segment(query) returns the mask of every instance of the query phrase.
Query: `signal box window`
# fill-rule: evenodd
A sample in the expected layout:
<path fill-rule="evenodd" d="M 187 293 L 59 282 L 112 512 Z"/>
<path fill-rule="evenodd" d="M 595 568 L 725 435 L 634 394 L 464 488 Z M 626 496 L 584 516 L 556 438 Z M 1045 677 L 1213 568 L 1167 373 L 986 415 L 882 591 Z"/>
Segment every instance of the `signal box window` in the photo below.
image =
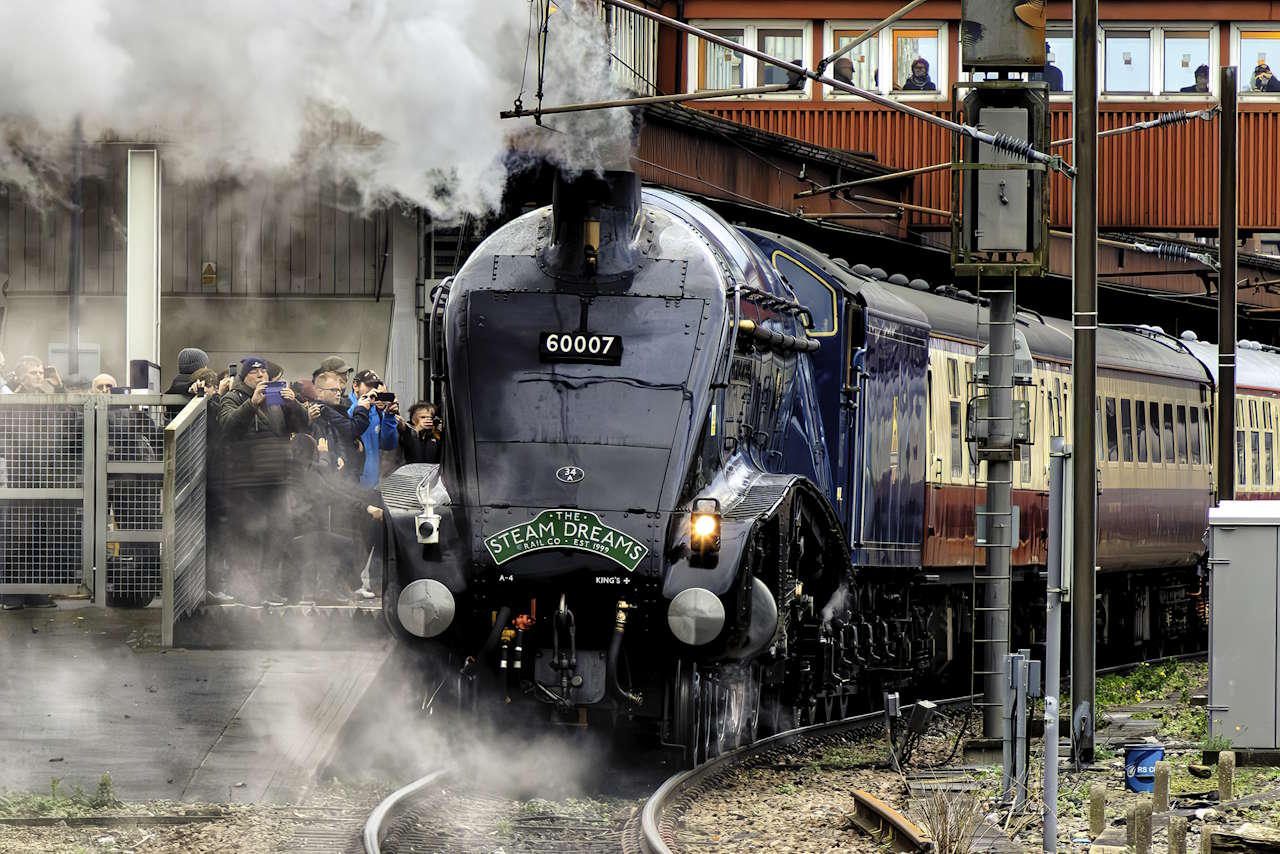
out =
<path fill-rule="evenodd" d="M 1150 60 L 1151 55 L 1150 32 L 1143 30 L 1106 30 L 1104 44 L 1104 93 L 1129 93 L 1148 94 L 1151 90 Z"/>
<path fill-rule="evenodd" d="M 1280 59 L 1280 31 L 1245 31 L 1240 34 L 1240 61 L 1241 90 L 1245 92 L 1280 92 L 1280 80 L 1277 80 L 1272 69 Z"/>
<path fill-rule="evenodd" d="M 700 41 L 698 90 L 740 88 L 745 87 L 743 55 L 723 46 Z M 709 32 L 740 44 L 744 43 L 744 29 L 710 29 Z"/>
<path fill-rule="evenodd" d="M 1049 30 L 1046 40 L 1046 63 L 1043 71 L 1034 72 L 1029 76 L 1032 81 L 1047 81 L 1051 93 L 1072 92 L 1074 71 L 1073 39 L 1069 30 L 1061 31 Z"/>
<path fill-rule="evenodd" d="M 894 29 L 893 34 L 893 91 L 907 92 L 912 91 L 939 91 L 938 81 L 942 77 L 939 67 L 940 45 L 939 29 Z"/>
<path fill-rule="evenodd" d="M 1186 31 L 1166 30 L 1164 36 L 1164 48 L 1163 91 L 1167 93 L 1209 94 L 1211 89 L 1210 82 L 1210 33 L 1206 31 Z"/>
<path fill-rule="evenodd" d="M 832 65 L 831 77 L 867 90 L 878 91 L 879 87 L 878 70 L 879 40 L 878 35 L 871 37 L 837 60 Z M 832 52 L 857 39 L 865 30 L 838 29 L 833 32 Z"/>
<path fill-rule="evenodd" d="M 760 28 L 757 32 L 757 49 L 775 58 L 797 62 L 801 65 L 808 65 L 803 49 L 804 33 L 803 29 Z M 758 85 L 784 84 L 788 82 L 788 73 L 785 69 L 759 61 L 757 69 L 757 77 Z"/>

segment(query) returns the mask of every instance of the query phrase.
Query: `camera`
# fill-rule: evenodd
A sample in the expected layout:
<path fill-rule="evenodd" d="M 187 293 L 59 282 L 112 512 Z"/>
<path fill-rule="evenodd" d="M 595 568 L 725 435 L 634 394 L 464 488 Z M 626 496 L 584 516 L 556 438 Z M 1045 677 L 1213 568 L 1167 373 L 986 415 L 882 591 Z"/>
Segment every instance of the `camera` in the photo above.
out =
<path fill-rule="evenodd" d="M 376 393 L 375 398 L 378 402 L 394 402 L 396 399 L 396 395 L 391 392 L 380 391 Z"/>

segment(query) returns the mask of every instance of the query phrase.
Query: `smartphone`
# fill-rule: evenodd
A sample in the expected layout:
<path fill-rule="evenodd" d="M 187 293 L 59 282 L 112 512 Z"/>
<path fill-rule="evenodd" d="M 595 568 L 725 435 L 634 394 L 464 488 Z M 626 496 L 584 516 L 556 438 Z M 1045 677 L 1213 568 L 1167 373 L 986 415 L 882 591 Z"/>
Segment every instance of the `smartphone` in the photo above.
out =
<path fill-rule="evenodd" d="M 382 391 L 376 393 L 376 400 L 380 402 L 394 402 L 396 398 L 395 394 L 391 392 L 380 392 Z"/>
<path fill-rule="evenodd" d="M 281 396 L 281 391 L 286 387 L 287 383 L 281 380 L 266 383 L 264 389 L 264 394 L 265 402 L 270 406 L 280 406 L 285 402 Z"/>
<path fill-rule="evenodd" d="M 229 364 L 228 369 L 228 375 L 234 378 L 238 375 L 239 364 L 235 362 Z"/>

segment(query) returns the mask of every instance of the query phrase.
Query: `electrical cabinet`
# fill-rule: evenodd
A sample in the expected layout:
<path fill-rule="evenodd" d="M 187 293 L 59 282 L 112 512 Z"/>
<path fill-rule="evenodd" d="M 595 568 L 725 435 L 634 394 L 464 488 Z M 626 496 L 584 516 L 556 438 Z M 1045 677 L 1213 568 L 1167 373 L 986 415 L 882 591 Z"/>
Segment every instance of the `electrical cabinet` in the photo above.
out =
<path fill-rule="evenodd" d="M 1233 748 L 1274 749 L 1280 746 L 1280 720 L 1276 719 L 1280 703 L 1280 681 L 1277 670 L 1280 659 L 1280 639 L 1277 632 L 1280 600 L 1280 501 L 1225 501 L 1210 510 L 1209 592 L 1210 596 L 1208 734 L 1227 739 Z"/>

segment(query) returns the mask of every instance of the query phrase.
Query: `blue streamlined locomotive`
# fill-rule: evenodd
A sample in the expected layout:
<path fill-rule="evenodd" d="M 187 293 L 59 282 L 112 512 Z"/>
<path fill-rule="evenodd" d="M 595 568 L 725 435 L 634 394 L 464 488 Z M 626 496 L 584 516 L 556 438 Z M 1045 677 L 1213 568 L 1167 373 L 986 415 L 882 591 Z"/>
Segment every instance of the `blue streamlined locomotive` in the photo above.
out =
<path fill-rule="evenodd" d="M 598 715 L 640 723 L 694 761 L 796 723 L 839 716 L 881 688 L 964 663 L 970 588 L 953 553 L 973 548 L 972 509 L 967 534 L 948 527 L 976 492 L 976 471 L 955 483 L 944 475 L 965 466 L 946 439 L 960 427 L 935 373 L 973 355 L 975 335 L 930 323 L 938 304 L 979 307 L 864 275 L 786 237 L 733 227 L 705 207 L 675 193 L 640 189 L 636 175 L 618 172 L 557 179 L 552 206 L 522 216 L 489 236 L 447 287 L 441 328 L 447 450 L 441 466 L 404 466 L 383 482 L 394 546 L 383 605 L 393 631 L 403 642 L 443 652 L 459 674 L 450 691 L 458 703 L 542 705 L 559 719 L 583 723 Z M 1182 368 L 1200 364 L 1184 352 Z"/>

